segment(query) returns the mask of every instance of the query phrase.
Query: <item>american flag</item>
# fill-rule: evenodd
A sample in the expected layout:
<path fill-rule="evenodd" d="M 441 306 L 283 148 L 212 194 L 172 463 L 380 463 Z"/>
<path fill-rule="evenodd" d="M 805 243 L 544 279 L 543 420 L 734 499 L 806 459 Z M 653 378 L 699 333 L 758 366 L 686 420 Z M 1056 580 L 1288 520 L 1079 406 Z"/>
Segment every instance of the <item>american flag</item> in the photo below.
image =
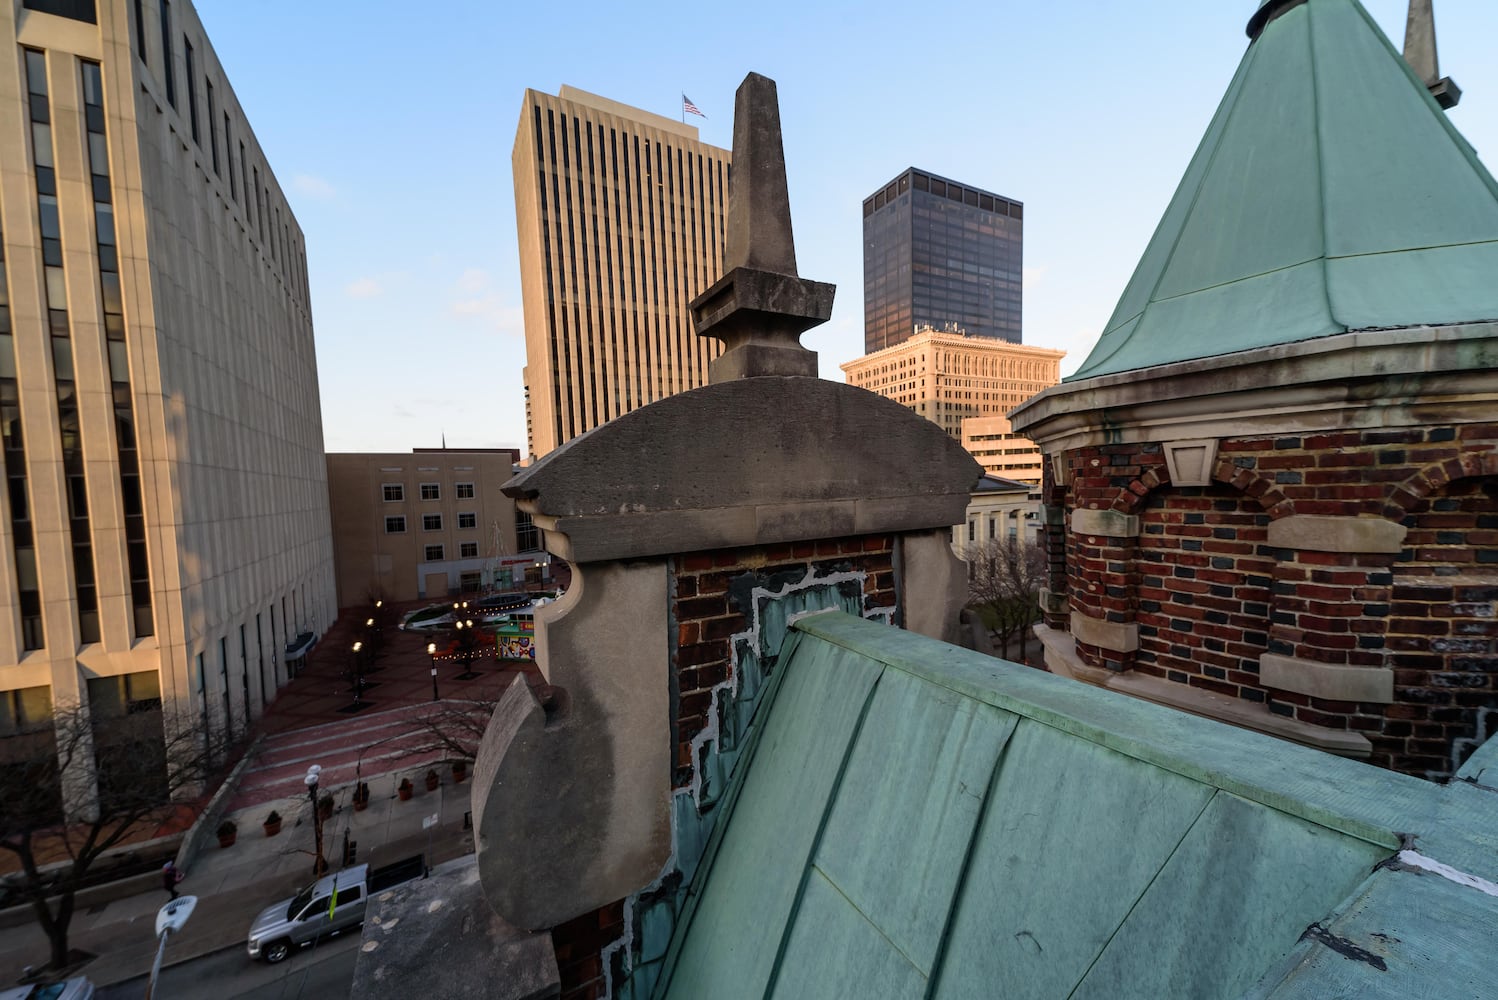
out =
<path fill-rule="evenodd" d="M 682 98 L 684 113 L 689 113 L 706 118 L 707 116 L 699 110 L 697 106 L 683 93 Z"/>

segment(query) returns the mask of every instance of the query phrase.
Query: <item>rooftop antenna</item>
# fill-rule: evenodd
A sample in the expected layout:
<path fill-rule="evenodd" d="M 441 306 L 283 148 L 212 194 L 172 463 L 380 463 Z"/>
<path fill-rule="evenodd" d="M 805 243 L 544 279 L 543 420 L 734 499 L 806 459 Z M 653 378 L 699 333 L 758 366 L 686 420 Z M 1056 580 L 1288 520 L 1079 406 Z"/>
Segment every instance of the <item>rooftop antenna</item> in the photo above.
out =
<path fill-rule="evenodd" d="M 1433 0 L 1410 0 L 1408 11 L 1403 53 L 1406 61 L 1442 108 L 1448 110 L 1456 106 L 1461 98 L 1461 89 L 1448 77 L 1440 77 L 1433 10 Z"/>

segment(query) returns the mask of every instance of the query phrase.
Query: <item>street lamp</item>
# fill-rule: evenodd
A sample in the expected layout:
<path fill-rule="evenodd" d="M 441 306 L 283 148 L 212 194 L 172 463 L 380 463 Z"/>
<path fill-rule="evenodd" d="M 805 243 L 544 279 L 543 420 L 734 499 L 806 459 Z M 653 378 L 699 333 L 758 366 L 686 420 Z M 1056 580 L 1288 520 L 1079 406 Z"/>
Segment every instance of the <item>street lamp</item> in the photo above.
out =
<path fill-rule="evenodd" d="M 315 846 L 314 877 L 320 877 L 326 873 L 327 865 L 323 855 L 323 821 L 318 801 L 318 792 L 321 766 L 316 764 L 309 766 L 304 782 L 307 787 L 313 815 Z"/>
<path fill-rule="evenodd" d="M 427 651 L 431 660 L 431 677 L 433 693 L 432 697 L 434 702 L 439 700 L 437 674 L 437 669 L 435 665 L 435 660 L 436 644 L 433 642 L 428 644 Z"/>
<path fill-rule="evenodd" d="M 356 641 L 352 648 L 352 654 L 353 660 L 352 664 L 354 703 L 357 705 L 361 703 L 364 683 L 361 653 L 363 646 L 362 641 Z"/>

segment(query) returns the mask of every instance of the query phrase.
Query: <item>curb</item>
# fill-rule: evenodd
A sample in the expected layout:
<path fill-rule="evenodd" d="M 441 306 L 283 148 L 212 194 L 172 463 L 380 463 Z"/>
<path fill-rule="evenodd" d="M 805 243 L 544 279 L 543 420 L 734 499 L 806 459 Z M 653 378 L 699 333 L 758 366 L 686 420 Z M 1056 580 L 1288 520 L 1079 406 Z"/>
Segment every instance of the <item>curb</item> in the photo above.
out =
<path fill-rule="evenodd" d="M 207 829 L 216 826 L 223 813 L 229 799 L 237 789 L 244 773 L 256 757 L 266 735 L 262 733 L 257 736 L 213 795 L 209 802 L 185 834 L 174 863 L 179 870 L 186 872 L 202 849 Z"/>

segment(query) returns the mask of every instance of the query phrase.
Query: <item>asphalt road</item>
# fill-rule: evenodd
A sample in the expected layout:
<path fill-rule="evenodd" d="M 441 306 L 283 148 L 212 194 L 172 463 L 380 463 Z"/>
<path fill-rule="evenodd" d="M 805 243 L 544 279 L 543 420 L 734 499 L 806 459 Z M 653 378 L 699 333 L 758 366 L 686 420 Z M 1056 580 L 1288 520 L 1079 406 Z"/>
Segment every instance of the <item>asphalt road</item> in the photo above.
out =
<path fill-rule="evenodd" d="M 250 959 L 241 945 L 164 969 L 156 991 L 155 1000 L 295 1000 L 303 997 L 330 1000 L 349 997 L 360 935 L 358 929 L 296 953 L 280 964 L 271 966 Z M 145 994 L 146 976 L 99 989 L 97 1000 L 142 1000 Z M 166 958 L 170 961 L 170 942 Z"/>

